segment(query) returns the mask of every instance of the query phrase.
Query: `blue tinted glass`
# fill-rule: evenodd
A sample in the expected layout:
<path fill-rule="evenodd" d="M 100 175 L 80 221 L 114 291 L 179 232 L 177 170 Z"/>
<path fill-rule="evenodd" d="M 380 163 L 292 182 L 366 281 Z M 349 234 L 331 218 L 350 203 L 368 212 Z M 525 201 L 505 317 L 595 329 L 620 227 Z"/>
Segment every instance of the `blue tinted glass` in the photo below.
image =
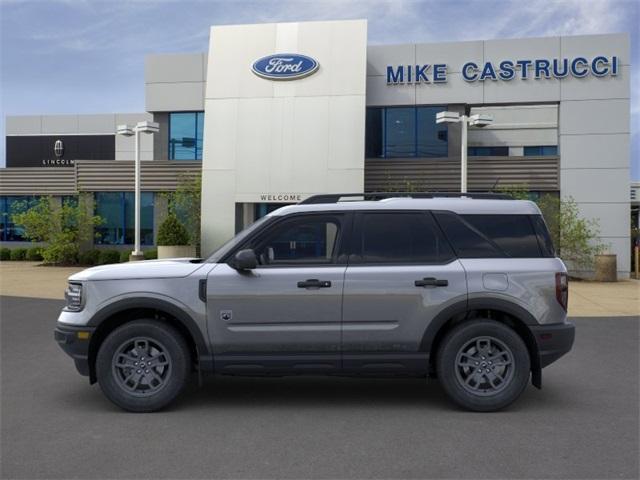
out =
<path fill-rule="evenodd" d="M 169 118 L 169 159 L 174 160 L 194 160 L 202 158 L 202 141 L 204 121 L 204 112 L 181 112 L 179 113 L 170 113 Z"/>
<path fill-rule="evenodd" d="M 122 244 L 134 244 L 135 213 L 134 208 L 134 192 L 101 192 L 95 194 L 95 214 L 103 218 L 103 223 L 95 230 L 99 235 L 95 242 L 99 244 L 107 244 L 111 245 Z M 153 236 L 154 194 L 150 192 L 141 192 L 141 245 L 153 245 Z"/>
<path fill-rule="evenodd" d="M 383 139 L 384 139 L 384 108 L 368 108 L 366 112 L 365 141 L 365 154 L 366 158 L 377 158 L 384 157 Z"/>
<path fill-rule="evenodd" d="M 197 112 L 196 135 L 196 159 L 201 160 L 202 158 L 203 141 L 204 129 L 204 112 Z"/>
<path fill-rule="evenodd" d="M 4 196 L 0 198 L 0 240 L 5 241 L 30 241 L 25 235 L 24 230 L 21 226 L 14 223 L 12 217 L 15 214 L 23 212 L 36 204 L 38 200 L 35 196 Z"/>
<path fill-rule="evenodd" d="M 447 123 L 436 124 L 436 114 L 441 111 L 444 111 L 444 107 L 417 107 L 417 157 L 448 157 L 448 146 Z"/>
<path fill-rule="evenodd" d="M 557 146 L 528 146 L 523 148 L 524 156 L 557 156 Z"/>
<path fill-rule="evenodd" d="M 385 126 L 386 134 L 385 157 L 416 157 L 416 121 L 415 108 L 409 107 L 407 108 L 387 108 Z"/>
<path fill-rule="evenodd" d="M 496 147 L 468 147 L 468 156 L 509 156 L 509 147 L 503 146 Z"/>

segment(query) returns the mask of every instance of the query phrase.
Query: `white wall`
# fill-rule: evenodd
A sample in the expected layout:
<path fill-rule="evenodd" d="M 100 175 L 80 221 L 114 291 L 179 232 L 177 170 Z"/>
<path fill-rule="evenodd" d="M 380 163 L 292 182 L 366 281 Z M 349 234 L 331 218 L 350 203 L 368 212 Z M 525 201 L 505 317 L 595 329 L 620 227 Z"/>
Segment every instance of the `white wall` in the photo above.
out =
<path fill-rule="evenodd" d="M 208 252 L 233 236 L 235 224 L 235 203 L 263 202 L 262 195 L 294 194 L 303 197 L 317 193 L 362 190 L 364 182 L 364 137 L 367 35 L 366 20 L 350 21 L 287 23 L 212 27 L 211 32 L 205 100 L 205 116 L 203 158 L 203 211 L 202 237 L 203 251 Z M 298 80 L 276 81 L 261 78 L 252 73 L 251 66 L 258 58 L 277 53 L 300 53 L 316 59 L 320 65 L 317 73 Z"/>

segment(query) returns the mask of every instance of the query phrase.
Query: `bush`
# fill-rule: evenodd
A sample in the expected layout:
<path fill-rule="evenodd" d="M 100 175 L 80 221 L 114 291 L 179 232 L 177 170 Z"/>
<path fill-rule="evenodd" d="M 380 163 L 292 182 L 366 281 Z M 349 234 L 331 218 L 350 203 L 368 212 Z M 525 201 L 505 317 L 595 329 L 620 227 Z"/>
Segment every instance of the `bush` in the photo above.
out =
<path fill-rule="evenodd" d="M 12 250 L 11 249 L 10 258 L 13 261 L 20 261 L 25 260 L 27 252 L 27 248 L 16 248 Z"/>
<path fill-rule="evenodd" d="M 129 257 L 131 252 L 127 250 L 124 250 L 120 252 L 120 262 L 122 263 L 127 262 L 129 261 Z"/>
<path fill-rule="evenodd" d="M 27 250 L 26 256 L 26 260 L 33 261 L 41 261 L 43 258 L 41 252 L 41 247 L 32 247 Z"/>
<path fill-rule="evenodd" d="M 79 256 L 79 263 L 83 265 L 97 265 L 99 260 L 100 254 L 100 250 L 95 249 L 82 252 Z"/>
<path fill-rule="evenodd" d="M 156 249 L 153 249 L 149 250 L 143 251 L 145 260 L 152 260 L 157 259 L 157 251 Z"/>
<path fill-rule="evenodd" d="M 79 246 L 75 243 L 52 243 L 42 250 L 43 260 L 46 264 L 63 265 L 69 265 L 78 263 L 79 251 Z"/>
<path fill-rule="evenodd" d="M 175 214 L 169 214 L 165 220 L 161 224 L 158 230 L 158 245 L 165 246 L 174 246 L 189 245 L 189 235 L 185 227 L 180 222 Z"/>
<path fill-rule="evenodd" d="M 24 234 L 30 241 L 46 243 L 41 249 L 43 261 L 48 264 L 72 264 L 78 261 L 80 246 L 82 242 L 91 238 L 93 227 L 100 225 L 103 221 L 100 217 L 87 213 L 86 202 L 81 200 L 75 201 L 65 201 L 59 206 L 53 206 L 51 197 L 42 197 L 33 204 L 26 202 L 19 202 L 13 205 L 11 218 L 14 223 L 24 229 Z"/>
<path fill-rule="evenodd" d="M 120 261 L 120 252 L 117 250 L 100 250 L 99 255 L 98 264 L 101 265 L 119 263 Z"/>
<path fill-rule="evenodd" d="M 11 254 L 11 252 L 9 248 L 3 247 L 4 248 L 0 248 L 0 260 L 4 261 L 6 260 L 10 260 Z"/>

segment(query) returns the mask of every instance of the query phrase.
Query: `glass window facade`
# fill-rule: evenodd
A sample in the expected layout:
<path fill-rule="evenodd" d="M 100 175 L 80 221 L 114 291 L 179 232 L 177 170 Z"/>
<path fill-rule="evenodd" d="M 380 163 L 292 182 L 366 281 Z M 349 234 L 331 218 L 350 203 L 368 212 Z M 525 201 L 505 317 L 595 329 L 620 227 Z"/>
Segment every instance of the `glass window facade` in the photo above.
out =
<path fill-rule="evenodd" d="M 367 108 L 366 117 L 366 138 L 365 153 L 367 158 L 429 158 L 448 157 L 448 151 L 447 124 L 436 124 L 435 119 L 437 113 L 447 109 L 442 106 L 419 106 L 417 107 L 373 107 Z"/>
<path fill-rule="evenodd" d="M 468 147 L 468 156 L 509 156 L 509 146 L 496 146 L 494 147 Z"/>
<path fill-rule="evenodd" d="M 112 245 L 133 244 L 135 219 L 134 206 L 134 192 L 96 192 L 95 197 L 95 214 L 100 216 L 104 222 L 95 229 L 97 236 L 95 240 L 96 244 Z M 141 245 L 153 245 L 154 194 L 150 192 L 141 192 Z"/>
<path fill-rule="evenodd" d="M 24 231 L 22 227 L 15 225 L 12 219 L 12 215 L 23 212 L 35 204 L 39 198 L 32 196 L 0 196 L 0 241 L 7 242 L 16 241 L 30 241 L 24 235 Z"/>
<path fill-rule="evenodd" d="M 168 156 L 170 160 L 202 160 L 202 155 L 204 116 L 204 112 L 174 112 L 169 114 L 169 137 Z"/>
<path fill-rule="evenodd" d="M 527 146 L 523 148 L 524 156 L 558 156 L 558 150 L 557 146 Z"/>

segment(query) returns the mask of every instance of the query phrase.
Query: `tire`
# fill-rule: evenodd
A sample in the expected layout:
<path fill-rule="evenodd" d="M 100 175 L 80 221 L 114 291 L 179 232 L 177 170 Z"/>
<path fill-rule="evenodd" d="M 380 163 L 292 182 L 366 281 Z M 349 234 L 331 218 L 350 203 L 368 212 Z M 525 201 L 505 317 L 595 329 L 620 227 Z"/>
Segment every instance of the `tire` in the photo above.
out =
<path fill-rule="evenodd" d="M 101 344 L 96 359 L 96 373 L 98 382 L 105 396 L 119 407 L 132 412 L 150 412 L 159 410 L 170 404 L 185 388 L 191 369 L 189 348 L 184 338 L 176 329 L 165 323 L 149 319 L 141 319 L 124 324 L 109 334 Z"/>
<path fill-rule="evenodd" d="M 448 396 L 458 405 L 468 410 L 484 412 L 500 410 L 515 401 L 522 393 L 528 384 L 530 373 L 530 360 L 528 350 L 523 340 L 513 329 L 497 321 L 485 319 L 474 319 L 460 324 L 447 333 L 438 351 L 436 367 L 438 378 Z"/>

